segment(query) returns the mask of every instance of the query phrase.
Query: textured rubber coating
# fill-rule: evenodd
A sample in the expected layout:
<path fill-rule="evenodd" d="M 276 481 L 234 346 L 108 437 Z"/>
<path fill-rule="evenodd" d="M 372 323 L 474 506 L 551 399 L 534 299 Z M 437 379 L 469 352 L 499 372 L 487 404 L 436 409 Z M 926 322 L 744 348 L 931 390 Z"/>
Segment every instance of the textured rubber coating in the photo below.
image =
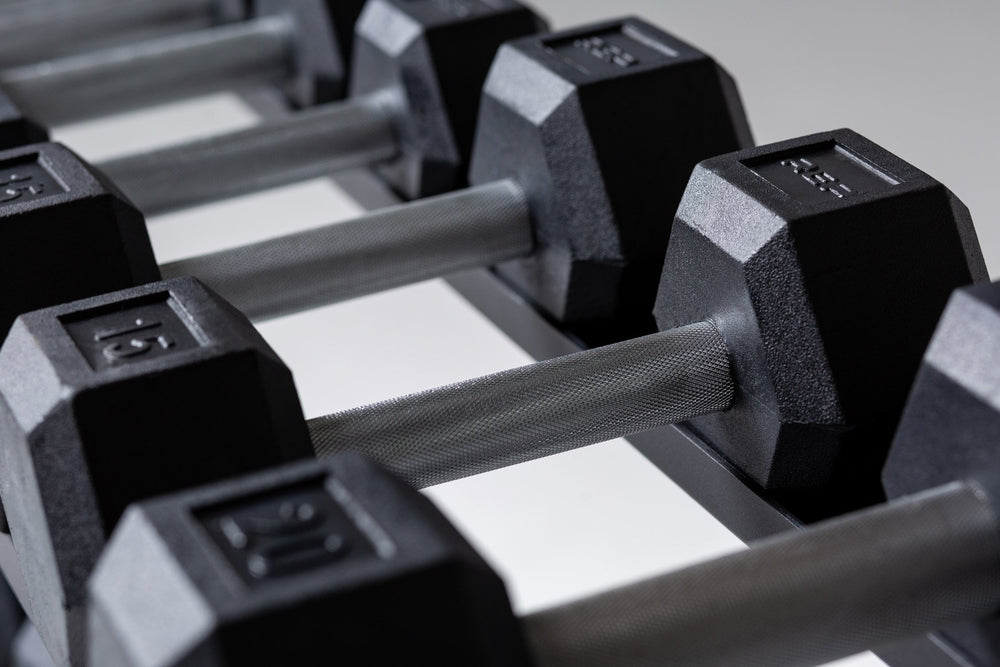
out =
<path fill-rule="evenodd" d="M 267 17 L 249 21 L 13 68 L 0 73 L 0 88 L 32 119 L 45 124 L 57 124 L 86 119 L 165 101 L 243 85 L 277 82 L 288 76 L 291 65 L 292 24 L 284 17 Z"/>
<path fill-rule="evenodd" d="M 329 104 L 311 108 L 243 130 L 117 159 L 98 165 L 146 216 L 326 175 L 339 170 L 364 166 L 394 157 L 398 151 L 390 116 L 369 98 L 356 101 Z"/>
<path fill-rule="evenodd" d="M 965 484 L 953 484 L 922 495 L 767 540 L 743 552 L 525 617 L 522 622 L 540 665 L 544 667 L 757 665 L 771 667 L 818 664 L 880 646 L 888 641 L 935 630 L 959 620 L 985 616 L 1000 607 L 1000 534 L 995 513 L 978 490 Z"/>
<path fill-rule="evenodd" d="M 533 242 L 527 202 L 519 186 L 508 180 L 403 205 L 383 209 L 353 220 L 163 265 L 162 272 L 166 278 L 193 274 L 254 320 L 266 319 L 476 267 L 488 266 L 531 253 Z"/>
<path fill-rule="evenodd" d="M 712 411 L 729 408 L 734 392 L 727 350 L 714 324 L 700 323 L 546 361 L 309 421 L 309 426 L 317 455 L 324 457 L 354 449 L 382 463 L 415 486 L 426 487 L 678 422 Z"/>

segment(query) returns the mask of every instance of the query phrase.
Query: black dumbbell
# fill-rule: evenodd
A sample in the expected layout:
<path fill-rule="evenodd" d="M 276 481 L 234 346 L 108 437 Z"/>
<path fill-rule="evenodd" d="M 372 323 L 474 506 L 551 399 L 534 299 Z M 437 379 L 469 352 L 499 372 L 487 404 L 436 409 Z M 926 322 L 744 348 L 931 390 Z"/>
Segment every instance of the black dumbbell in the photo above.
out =
<path fill-rule="evenodd" d="M 489 3 L 473 0 L 446 3 L 423 0 L 372 0 L 358 19 L 350 79 L 351 101 L 320 105 L 246 129 L 155 151 L 112 160 L 97 167 L 109 175 L 147 215 L 319 176 L 350 167 L 387 163 L 383 172 L 398 190 L 413 198 L 442 192 L 464 185 L 483 83 L 497 49 L 503 42 L 545 30 L 545 23 L 527 7 L 513 0 Z M 7 114 L 27 122 L 13 109 Z"/>
<path fill-rule="evenodd" d="M 0 24 L 0 67 L 9 67 L 162 36 L 166 34 L 235 21 L 245 17 L 244 0 L 74 0 L 70 2 L 36 2 L 6 3 L 3 7 L 3 20 Z"/>
<path fill-rule="evenodd" d="M 253 0 L 251 18 L 231 24 L 21 66 L 0 72 L 0 120 L 13 124 L 26 118 L 41 126 L 85 119 L 222 89 L 258 84 L 279 84 L 295 106 L 307 106 L 343 96 L 354 24 L 365 2 L 361 0 Z"/>
<path fill-rule="evenodd" d="M 88 664 L 112 667 L 203 665 L 418 665 L 514 667 L 531 664 L 501 580 L 427 499 L 360 457 L 347 455 L 330 462 L 297 464 L 165 498 L 127 511 L 93 577 Z"/>
<path fill-rule="evenodd" d="M 508 43 L 500 49 L 484 90 L 467 189 L 366 215 L 362 218 L 165 265 L 164 276 L 197 275 L 255 319 L 272 317 L 474 267 L 502 264 L 499 270 L 556 320 L 579 327 L 603 328 L 611 321 L 617 331 L 651 330 L 650 312 L 672 217 L 692 167 L 702 159 L 752 143 L 733 81 L 706 55 L 638 19 L 626 19 Z"/>
<path fill-rule="evenodd" d="M 26 587 L 29 615 L 58 664 L 80 664 L 83 655 L 85 583 L 104 543 L 125 507 L 133 501 L 306 457 L 313 456 L 306 427 L 290 372 L 241 314 L 191 280 L 180 280 L 63 306 L 25 316 L 13 327 L 0 353 L 0 468 L 0 495 Z"/>
<path fill-rule="evenodd" d="M 419 487 L 720 411 L 689 425 L 754 480 L 770 488 L 820 496 L 826 513 L 872 501 L 876 465 L 885 450 L 921 354 L 951 288 L 986 275 L 967 210 L 941 184 L 850 131 L 839 131 L 712 159 L 697 169 L 675 226 L 657 311 L 660 321 L 680 328 L 420 395 L 310 421 L 311 448 L 292 383 L 240 314 L 185 278 L 27 314 L 15 323 L 0 356 L 0 492 L 32 602 L 32 617 L 55 654 L 65 656 L 82 619 L 83 583 L 109 532 L 127 503 L 234 473 L 233 448 L 246 469 L 313 451 L 325 456 L 356 448 L 384 461 Z M 227 340 L 236 340 L 258 352 L 233 353 Z M 867 369 L 863 377 L 851 374 L 845 360 Z M 268 443 L 286 446 L 282 454 L 267 455 Z M 675 297 L 704 280 L 707 289 Z M 230 365 L 249 356 L 240 373 Z M 818 167 L 798 174 L 805 160 Z"/>
<path fill-rule="evenodd" d="M 0 482 L 14 547 L 25 584 L 31 618 L 57 664 L 82 664 L 85 647 L 85 583 L 106 539 L 127 505 L 134 501 L 311 456 L 306 427 L 289 372 L 243 317 L 192 279 L 180 279 L 24 315 L 13 328 L 0 354 L 0 438 L 5 442 L 0 464 L 8 473 Z M 450 556 L 438 552 L 437 575 L 447 580 L 470 573 L 441 571 Z M 485 586 L 503 599 L 502 590 L 484 569 Z M 422 553 L 408 565 L 430 568 Z M 456 541 L 444 535 L 441 549 Z"/>
<path fill-rule="evenodd" d="M 165 266 L 168 275 L 197 275 L 204 269 L 250 317 L 262 318 L 470 266 L 480 266 L 528 255 L 529 259 L 509 265 L 505 273 L 521 279 L 531 297 L 564 322 L 602 328 L 613 322 L 616 335 L 627 338 L 629 330 L 652 331 L 651 311 L 671 218 L 693 165 L 705 157 L 740 147 L 748 142 L 748 132 L 732 82 L 709 57 L 635 18 L 544 37 L 531 37 L 503 46 L 491 75 L 481 115 L 471 189 L 379 213 L 335 229 L 330 241 L 316 235 L 279 240 L 264 248 L 252 247 L 229 257 L 207 257 Z M 10 283 L 29 285 L 2 307 L 1 329 L 20 312 L 146 282 L 158 273 L 140 217 L 120 198 L 102 214 L 80 215 L 88 188 L 101 181 L 109 192 L 115 188 L 63 148 L 35 145 L 0 154 L 0 173 L 9 172 L 7 204 L 0 197 L 0 214 L 9 229 L 24 229 L 23 244 L 11 240 L 4 247 L 12 260 L 6 264 Z M 605 61 L 604 55 L 624 49 L 639 59 L 628 67 Z M 241 274 L 257 272 L 260 278 L 227 277 L 243 261 L 252 262 Z M 27 254 L 43 244 L 47 251 L 42 266 Z M 30 178 L 48 179 L 39 191 Z M 544 106 L 535 109 L 518 101 L 533 100 Z"/>
<path fill-rule="evenodd" d="M 322 455 L 357 447 L 419 487 L 689 419 L 690 429 L 763 488 L 778 492 L 799 516 L 823 516 L 879 500 L 878 473 L 922 354 L 951 290 L 988 276 L 968 211 L 944 186 L 887 151 L 846 129 L 709 159 L 696 168 L 674 220 L 654 313 L 662 333 L 334 415 L 311 423 L 314 444 Z M 501 276 L 517 278 L 525 274 L 501 267 Z"/>
<path fill-rule="evenodd" d="M 885 469 L 886 487 L 894 502 L 764 541 L 742 552 L 519 618 L 523 640 L 505 619 L 510 607 L 500 594 L 474 596 L 492 605 L 470 603 L 468 588 L 422 573 L 421 584 L 435 587 L 433 596 L 413 595 L 390 558 L 377 558 L 378 544 L 399 544 L 400 561 L 407 562 L 422 550 L 399 525 L 400 515 L 414 531 L 440 526 L 437 514 L 418 518 L 396 494 L 381 491 L 389 482 L 356 458 L 345 458 L 330 468 L 312 464 L 174 496 L 134 508 L 121 523 L 91 581 L 91 659 L 115 667 L 180 664 L 195 654 L 211 665 L 240 665 L 244 655 L 262 655 L 277 663 L 285 649 L 297 665 L 330 658 L 324 649 L 336 645 L 338 662 L 346 665 L 398 662 L 402 650 L 410 661 L 487 666 L 499 639 L 509 651 L 502 664 L 571 667 L 764 664 L 779 667 L 823 663 L 908 637 L 978 619 L 984 665 L 997 660 L 995 614 L 1000 607 L 1000 509 L 993 442 L 1000 432 L 999 365 L 987 363 L 1000 355 L 1000 283 L 962 290 L 954 296 L 931 343 Z M 458 609 L 464 623 L 482 622 L 493 632 L 453 631 L 449 619 Z M 531 662 L 515 652 L 527 644 Z M 467 640 L 449 646 L 448 636 Z"/>
<path fill-rule="evenodd" d="M 147 215 L 327 174 L 347 168 L 383 164 L 382 173 L 397 191 L 412 199 L 464 186 L 482 88 L 497 49 L 506 41 L 546 30 L 545 22 L 524 5 L 513 1 L 414 2 L 410 0 L 371 0 L 358 20 L 350 80 L 350 101 L 323 105 L 239 131 L 136 155 L 118 158 L 96 166 L 114 179 L 130 199 Z"/>

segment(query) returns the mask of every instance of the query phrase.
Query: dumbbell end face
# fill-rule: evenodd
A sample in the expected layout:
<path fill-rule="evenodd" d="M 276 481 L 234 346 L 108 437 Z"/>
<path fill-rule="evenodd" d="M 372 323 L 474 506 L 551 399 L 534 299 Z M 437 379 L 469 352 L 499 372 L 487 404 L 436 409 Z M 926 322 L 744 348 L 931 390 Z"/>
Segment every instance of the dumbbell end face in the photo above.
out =
<path fill-rule="evenodd" d="M 295 74 L 285 86 L 286 95 L 296 106 L 305 107 L 342 98 L 346 91 L 355 24 L 364 4 L 364 0 L 297 0 L 293 2 L 286 0 L 252 0 L 255 16 L 284 15 L 292 20 L 295 32 L 291 56 L 294 60 Z"/>
<path fill-rule="evenodd" d="M 0 352 L 0 434 L 5 444 L 0 453 L 0 489 L 14 545 L 27 586 L 33 621 L 54 656 L 79 660 L 86 580 L 108 535 L 128 503 L 313 455 L 290 373 L 242 315 L 194 280 L 185 278 L 149 285 L 23 315 L 16 322 Z"/>
<path fill-rule="evenodd" d="M 576 328 L 607 326 L 621 338 L 653 331 L 652 310 L 672 219 L 693 166 L 703 159 L 742 148 L 749 140 L 749 130 L 732 80 L 708 55 L 640 19 L 628 18 L 506 44 L 499 52 L 485 87 L 470 175 L 474 184 L 510 177 L 524 186 L 531 204 L 538 250 L 533 257 L 499 266 L 499 274 L 556 320 Z"/>
<path fill-rule="evenodd" d="M 451 0 L 444 2 L 397 0 L 374 0 L 368 3 L 358 23 L 355 57 L 352 67 L 351 96 L 376 95 L 384 100 L 394 116 L 401 156 L 380 169 L 381 176 L 406 198 L 420 198 L 452 190 L 465 184 L 483 84 L 499 47 L 507 41 L 531 35 L 547 29 L 545 22 L 526 6 L 513 0 Z"/>
<path fill-rule="evenodd" d="M 996 443 L 1000 441 L 1000 282 L 957 290 L 951 299 L 929 346 L 892 446 L 883 474 L 884 486 L 889 497 L 909 495 L 956 480 L 974 479 L 998 499 Z"/>
<path fill-rule="evenodd" d="M 349 454 L 325 463 L 297 464 L 145 503 L 130 509 L 112 539 L 91 581 L 91 663 L 114 667 L 262 664 L 328 665 L 423 664 L 500 666 L 529 664 L 502 582 L 426 498 L 358 455 Z"/>
<path fill-rule="evenodd" d="M 15 148 L 29 144 L 44 142 L 49 139 L 47 129 L 36 123 L 23 114 L 14 102 L 0 90 L 0 150 Z"/>
<path fill-rule="evenodd" d="M 43 143 L 0 152 L 0 219 L 4 232 L 0 261 L 5 289 L 0 315 L 0 334 L 5 334 L 18 314 L 96 294 L 112 291 L 159 279 L 159 273 L 142 216 L 111 183 L 72 152 L 59 144 Z"/>
<path fill-rule="evenodd" d="M 968 211 L 942 184 L 852 131 L 838 130 L 710 159 L 696 168 L 675 219 L 656 306 L 658 326 L 668 328 L 707 319 L 718 325 L 733 356 L 738 395 L 733 410 L 692 421 L 692 428 L 762 486 L 783 491 L 835 490 L 825 496 L 851 505 L 878 499 L 878 472 L 922 355 L 952 289 L 986 278 L 985 267 Z"/>

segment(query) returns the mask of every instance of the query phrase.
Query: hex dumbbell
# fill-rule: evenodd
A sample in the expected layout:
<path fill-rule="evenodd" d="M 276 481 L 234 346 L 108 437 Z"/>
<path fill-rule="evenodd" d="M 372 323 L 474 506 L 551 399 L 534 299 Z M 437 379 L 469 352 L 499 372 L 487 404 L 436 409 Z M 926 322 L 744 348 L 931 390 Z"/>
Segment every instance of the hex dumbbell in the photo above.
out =
<path fill-rule="evenodd" d="M 524 5 L 510 0 L 499 2 L 413 2 L 409 0 L 375 0 L 368 2 L 357 23 L 348 101 L 322 105 L 236 132 L 117 159 L 99 165 L 147 215 L 318 176 L 353 167 L 381 165 L 381 173 L 396 190 L 410 198 L 437 194 L 464 185 L 475 129 L 481 91 L 497 49 L 506 41 L 546 30 L 545 22 Z"/>
<path fill-rule="evenodd" d="M 0 466 L 6 471 L 0 484 L 6 520 L 26 587 L 27 611 L 53 658 L 60 664 L 80 664 L 84 659 L 85 583 L 107 537 L 127 505 L 137 500 L 312 456 L 312 449 L 291 374 L 242 315 L 192 280 L 146 286 L 25 316 L 13 327 L 0 353 L 0 439 Z"/>
<path fill-rule="evenodd" d="M 3 7 L 3 20 L 0 24 L 0 67 L 9 67 L 126 43 L 161 37 L 169 33 L 184 31 L 242 19 L 246 15 L 243 0 L 76 0 L 72 2 L 26 2 Z"/>
<path fill-rule="evenodd" d="M 82 628 L 84 581 L 122 510 L 135 500 L 315 451 L 324 457 L 355 448 L 380 459 L 420 487 L 682 421 L 764 487 L 823 496 L 828 511 L 873 501 L 874 463 L 883 456 L 918 361 L 950 289 L 986 275 L 967 211 L 941 184 L 854 133 L 840 131 L 712 159 L 697 168 L 675 224 L 662 282 L 657 319 L 679 328 L 463 384 L 311 421 L 304 423 L 289 376 L 234 309 L 185 278 L 22 315 L 0 351 L 0 434 L 7 444 L 0 454 L 0 493 L 28 588 L 32 618 L 57 656 L 72 655 Z M 713 291 L 680 298 L 675 290 L 710 279 Z M 840 365 L 845 358 L 867 367 L 864 378 L 852 375 Z M 802 415 L 790 395 L 817 412 Z"/>
<path fill-rule="evenodd" d="M 746 122 L 729 78 L 705 55 L 635 18 L 544 37 L 529 37 L 501 48 L 483 104 L 472 177 L 474 188 L 373 214 L 364 219 L 302 237 L 282 238 L 263 248 L 252 246 L 227 257 L 210 256 L 164 266 L 166 275 L 198 275 L 203 271 L 249 316 L 259 319 L 473 266 L 484 266 L 527 255 L 531 259 L 514 264 L 526 273 L 532 298 L 565 322 L 600 328 L 613 321 L 615 331 L 651 330 L 650 313 L 667 238 L 668 223 L 693 165 L 701 159 L 745 144 Z M 34 145 L 0 155 L 0 169 L 9 173 L 7 202 L 0 210 L 10 229 L 23 230 L 6 245 L 10 282 L 31 285 L 3 304 L 2 328 L 20 312 L 154 280 L 158 272 L 140 216 L 105 178 L 63 148 Z M 626 67 L 604 61 L 607 48 L 581 48 L 600 38 L 642 57 Z M 561 95 L 542 110 L 518 106 L 518 101 L 549 94 L 557 81 Z M 110 204 L 102 211 L 86 208 L 99 190 Z M 42 244 L 45 236 L 46 255 L 42 261 L 26 255 Z M 630 123 L 621 124 L 621 104 L 635 110 Z M 225 275 L 246 261 L 242 274 Z"/>
<path fill-rule="evenodd" d="M 469 599 L 468 588 L 421 573 L 420 582 L 436 586 L 432 600 L 407 594 L 411 572 L 400 574 L 420 549 L 386 506 L 398 501 L 396 493 L 381 493 L 373 470 L 351 457 L 325 469 L 317 463 L 146 503 L 132 510 L 116 532 L 92 580 L 91 659 L 117 667 L 186 664 L 187 656 L 200 655 L 212 665 L 238 664 L 241 649 L 272 657 L 293 645 L 297 664 L 313 664 L 334 635 L 344 665 L 365 664 L 374 651 L 391 663 L 402 649 L 411 660 L 429 650 L 446 664 L 490 664 L 498 639 L 506 649 L 502 664 L 578 667 L 763 664 L 779 667 L 822 663 L 901 639 L 991 617 L 1000 607 L 1000 514 L 992 443 L 1000 429 L 996 391 L 1000 378 L 996 365 L 982 363 L 1000 354 L 1000 283 L 961 290 L 953 296 L 927 352 L 883 473 L 892 502 L 762 541 L 745 551 L 537 612 L 518 620 L 523 638 L 505 618 L 510 606 L 500 594 L 474 596 L 480 606 Z M 483 622 L 492 632 L 460 631 L 461 643 L 451 645 L 437 632 L 453 633 L 446 619 L 461 608 L 464 624 Z M 169 605 L 144 603 L 152 596 L 149 582 L 161 582 L 164 592 L 183 591 Z M 415 520 L 413 507 L 399 510 L 419 532 L 438 525 L 436 515 Z M 375 554 L 384 544 L 399 545 L 399 563 Z M 391 637 L 420 633 L 413 641 L 387 642 L 383 629 Z M 202 609 L 201 615 L 177 614 L 177 607 Z M 432 627 L 407 625 L 413 614 Z M 266 618 L 269 633 L 253 631 Z M 244 585 L 215 585 L 221 579 Z"/>
<path fill-rule="evenodd" d="M 355 665 L 430 664 L 459 667 L 513 667 L 527 664 L 527 652 L 501 580 L 427 499 L 356 455 L 325 462 L 296 464 L 173 496 L 128 510 L 93 577 L 90 631 L 89 664 L 116 667 L 203 665 Z"/>
<path fill-rule="evenodd" d="M 83 664 L 86 646 L 84 585 L 107 537 L 127 505 L 134 501 L 311 456 L 306 430 L 290 373 L 241 315 L 191 279 L 148 286 L 24 316 L 13 329 L 1 352 L 0 429 L 5 445 L 0 456 L 8 473 L 0 483 L 10 532 L 25 583 L 28 612 L 57 664 Z M 485 594 L 503 600 L 502 587 L 458 540 L 434 530 L 416 534 L 404 530 L 414 541 L 395 542 L 402 548 L 421 547 L 397 572 L 428 570 L 438 586 L 478 576 L 483 582 L 470 590 L 471 603 L 489 607 Z M 428 513 L 429 502 L 424 509 L 410 510 L 415 519 Z M 493 647 L 501 659 L 507 651 L 497 642 Z M 395 503 L 393 512 L 408 526 Z M 492 626 L 478 625 L 487 634 Z"/>
<path fill-rule="evenodd" d="M 688 427 L 762 488 L 773 490 L 803 513 L 821 517 L 880 499 L 878 474 L 922 354 L 951 290 L 987 276 L 969 212 L 942 184 L 852 131 L 838 130 L 710 159 L 696 167 L 672 226 L 654 311 L 661 333 L 341 413 L 311 423 L 313 442 L 321 455 L 357 448 L 420 487 L 689 419 Z M 527 274 L 522 267 L 498 269 L 513 282 Z"/>
<path fill-rule="evenodd" d="M 65 123 L 228 88 L 259 84 L 279 84 L 294 105 L 306 106 L 342 97 L 346 83 L 346 65 L 354 25 L 364 0 L 308 0 L 292 2 L 285 0 L 254 0 L 252 18 L 231 24 L 11 68 L 0 72 L 0 121 L 13 124 L 23 123 L 25 118 L 42 125 Z"/>
<path fill-rule="evenodd" d="M 331 173 L 339 169 L 386 163 L 383 171 L 395 188 L 411 197 L 438 193 L 464 185 L 481 91 L 496 50 L 504 41 L 543 31 L 545 23 L 527 7 L 513 0 L 489 3 L 477 0 L 455 3 L 403 0 L 376 0 L 367 4 L 356 25 L 356 57 L 351 64 L 351 100 L 340 104 L 324 104 L 246 129 L 176 146 L 112 160 L 97 167 L 109 175 L 147 215 Z M 28 120 L 13 109 L 9 116 Z M 30 138 L 22 128 L 20 137 Z"/>
<path fill-rule="evenodd" d="M 471 188 L 368 214 L 362 218 L 165 265 L 164 275 L 197 275 L 254 318 L 272 317 L 466 269 L 494 265 L 556 320 L 579 326 L 646 329 L 671 219 L 693 165 L 702 159 L 752 143 L 733 81 L 706 55 L 638 19 L 626 19 L 508 43 L 499 52 L 484 89 L 469 178 Z"/>

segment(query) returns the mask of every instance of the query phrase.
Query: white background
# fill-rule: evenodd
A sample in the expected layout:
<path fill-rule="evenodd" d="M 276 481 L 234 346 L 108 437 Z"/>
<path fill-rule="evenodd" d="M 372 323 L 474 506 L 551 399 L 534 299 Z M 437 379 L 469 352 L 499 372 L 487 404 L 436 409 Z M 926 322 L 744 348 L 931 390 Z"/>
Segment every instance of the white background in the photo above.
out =
<path fill-rule="evenodd" d="M 1000 152 L 997 33 L 1000 5 L 994 0 L 939 2 L 920 0 L 815 2 L 729 0 L 673 1 L 539 0 L 534 4 L 559 27 L 626 14 L 638 14 L 713 54 L 738 80 L 758 144 L 845 125 L 856 129 L 948 184 L 971 207 L 992 270 L 1000 269 L 1000 207 L 994 195 L 995 163 Z M 517 610 L 528 611 L 740 548 L 738 541 L 621 440 L 432 489 L 428 491 L 506 578 Z M 269 323 L 260 329 L 294 370 L 308 417 L 529 362 L 529 358 L 439 280 Z M 333 182 L 318 181 L 162 218 L 152 224 L 153 241 L 161 261 L 345 217 L 359 210 Z M 219 95 L 186 104 L 58 130 L 56 137 L 92 159 L 254 122 L 254 114 L 231 95 Z M 872 657 L 861 657 L 854 664 L 881 664 Z"/>

